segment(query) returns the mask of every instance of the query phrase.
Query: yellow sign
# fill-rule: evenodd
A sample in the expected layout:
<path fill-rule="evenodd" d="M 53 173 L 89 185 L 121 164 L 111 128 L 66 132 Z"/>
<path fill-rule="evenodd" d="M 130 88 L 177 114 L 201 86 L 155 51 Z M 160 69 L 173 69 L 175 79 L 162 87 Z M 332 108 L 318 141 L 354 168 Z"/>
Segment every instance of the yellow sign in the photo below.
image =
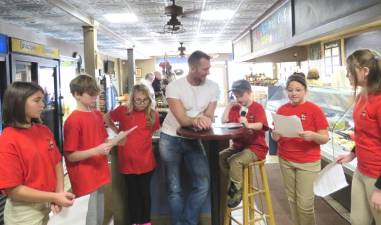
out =
<path fill-rule="evenodd" d="M 11 51 L 21 53 L 32 55 L 34 55 L 44 57 L 58 59 L 60 58 L 60 54 L 59 50 L 60 49 L 47 47 L 43 45 L 23 40 L 15 38 L 11 38 Z"/>

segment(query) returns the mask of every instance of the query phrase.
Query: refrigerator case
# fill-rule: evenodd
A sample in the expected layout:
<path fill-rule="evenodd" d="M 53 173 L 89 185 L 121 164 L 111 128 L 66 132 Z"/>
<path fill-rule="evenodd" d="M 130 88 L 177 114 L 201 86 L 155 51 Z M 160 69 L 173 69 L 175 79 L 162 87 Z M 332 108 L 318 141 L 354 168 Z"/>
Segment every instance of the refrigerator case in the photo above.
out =
<path fill-rule="evenodd" d="M 321 146 L 322 153 L 322 158 L 330 162 L 334 160 L 339 155 L 348 153 L 354 146 L 353 136 L 354 124 L 352 116 L 354 101 L 354 93 L 352 89 L 344 88 L 318 87 L 309 87 L 306 98 L 310 101 L 320 106 L 324 112 L 329 123 L 329 133 L 330 139 L 328 143 Z M 267 102 L 266 109 L 268 117 L 269 123 L 272 122 L 270 118 L 271 116 L 271 112 L 275 112 L 282 105 L 288 102 L 287 94 L 284 88 L 277 90 Z M 355 170 L 357 163 L 356 159 L 349 163 L 343 165 L 351 171 Z"/>

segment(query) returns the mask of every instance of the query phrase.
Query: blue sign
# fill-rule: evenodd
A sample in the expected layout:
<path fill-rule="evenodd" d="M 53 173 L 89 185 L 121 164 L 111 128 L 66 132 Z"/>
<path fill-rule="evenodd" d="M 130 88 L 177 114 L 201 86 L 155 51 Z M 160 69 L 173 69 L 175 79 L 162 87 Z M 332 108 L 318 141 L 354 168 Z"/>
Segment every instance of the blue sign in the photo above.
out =
<path fill-rule="evenodd" d="M 8 36 L 0 34 L 0 53 L 5 54 L 9 53 L 8 52 Z"/>

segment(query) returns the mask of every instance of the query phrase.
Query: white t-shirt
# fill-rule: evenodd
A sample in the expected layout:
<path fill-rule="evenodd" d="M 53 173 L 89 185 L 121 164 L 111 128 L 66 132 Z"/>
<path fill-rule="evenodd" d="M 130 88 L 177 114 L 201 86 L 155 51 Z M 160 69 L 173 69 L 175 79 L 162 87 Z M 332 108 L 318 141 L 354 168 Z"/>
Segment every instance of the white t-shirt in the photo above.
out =
<path fill-rule="evenodd" d="M 208 79 L 206 79 L 204 83 L 198 86 L 192 86 L 185 77 L 183 77 L 170 83 L 166 88 L 166 98 L 171 98 L 180 100 L 185 107 L 186 115 L 190 117 L 195 117 L 205 111 L 210 102 L 217 102 L 219 97 L 219 89 L 218 84 Z M 169 111 L 162 125 L 161 132 L 172 136 L 176 136 L 176 130 L 181 126 L 171 111 Z"/>

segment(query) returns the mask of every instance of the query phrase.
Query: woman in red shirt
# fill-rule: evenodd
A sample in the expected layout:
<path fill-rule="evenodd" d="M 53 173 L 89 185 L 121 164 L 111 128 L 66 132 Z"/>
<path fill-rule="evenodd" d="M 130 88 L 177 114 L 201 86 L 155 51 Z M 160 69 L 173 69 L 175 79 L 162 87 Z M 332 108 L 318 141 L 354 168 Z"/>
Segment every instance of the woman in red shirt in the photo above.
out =
<path fill-rule="evenodd" d="M 105 115 L 105 121 L 108 126 L 116 132 L 128 130 L 137 126 L 125 139 L 125 144 L 118 146 L 118 161 L 119 171 L 125 175 L 128 193 L 127 200 L 130 218 L 132 224 L 139 224 L 150 225 L 150 210 L 151 206 L 150 193 L 150 182 L 153 171 L 156 165 L 152 147 L 152 136 L 154 132 L 160 128 L 159 121 L 159 114 L 152 109 L 152 100 L 148 88 L 142 84 L 138 84 L 133 87 L 131 92 L 129 101 L 127 105 L 122 105 Z M 114 122 L 119 122 L 119 129 L 114 124 Z"/>
<path fill-rule="evenodd" d="M 324 114 L 318 106 L 311 102 L 305 100 L 307 89 L 305 75 L 302 73 L 295 73 L 288 78 L 286 86 L 286 90 L 290 101 L 279 108 L 277 114 L 289 116 L 295 115 L 300 118 L 304 131 L 299 134 L 299 137 L 295 138 L 284 137 L 275 129 L 272 133 L 272 139 L 278 142 L 278 150 L 280 166 L 283 178 L 286 188 L 291 211 L 292 218 L 295 225 L 315 225 L 314 200 L 313 183 L 321 168 L 320 161 L 320 145 L 327 143 L 329 139 L 328 132 L 328 123 Z"/>
<path fill-rule="evenodd" d="M 14 82 L 6 91 L 4 95 L 3 109 L 4 111 L 3 120 L 6 127 L 0 137 L 0 191 L 4 190 L 8 197 L 5 207 L 4 214 L 4 220 L 5 224 L 19 225 L 47 225 L 50 209 L 55 213 L 61 212 L 62 206 L 67 207 L 73 204 L 74 195 L 63 191 L 63 170 L 61 160 L 61 156 L 55 143 L 53 135 L 48 127 L 41 124 L 40 116 L 44 107 L 44 91 L 40 86 L 34 83 L 20 82 Z"/>
<path fill-rule="evenodd" d="M 381 225 L 381 65 L 380 56 L 376 53 L 367 49 L 362 49 L 354 52 L 347 59 L 347 76 L 356 92 L 357 87 L 361 87 L 361 90 L 357 97 L 353 112 L 353 116 L 355 127 L 354 133 L 355 135 L 355 150 L 346 155 L 341 155 L 337 158 L 337 162 L 342 163 L 346 163 L 351 161 L 357 156 L 357 168 L 352 178 L 351 211 L 351 221 L 352 225 L 371 225 L 373 218 L 377 225 Z"/>

